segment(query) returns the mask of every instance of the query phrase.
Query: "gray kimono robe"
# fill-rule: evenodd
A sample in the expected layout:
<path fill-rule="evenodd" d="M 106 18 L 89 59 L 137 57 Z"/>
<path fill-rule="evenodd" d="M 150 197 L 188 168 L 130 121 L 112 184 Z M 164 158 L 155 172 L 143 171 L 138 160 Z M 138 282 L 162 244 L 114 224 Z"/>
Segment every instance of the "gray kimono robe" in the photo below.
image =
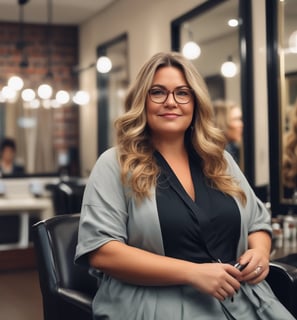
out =
<path fill-rule="evenodd" d="M 189 286 L 140 286 L 132 285 L 122 282 L 104 274 L 93 302 L 94 319 L 107 320 L 179 320 L 242 319 L 246 320 L 257 319 L 265 319 L 290 320 L 294 318 L 278 301 L 265 281 L 255 286 L 244 284 L 234 298 L 234 302 L 227 298 L 222 304 L 216 299 Z M 111 148 L 99 157 L 93 169 L 85 190 L 82 208 L 75 262 L 88 266 L 87 253 L 112 240 L 117 240 L 132 246 L 162 255 L 164 255 L 164 251 L 155 195 L 155 190 L 152 190 L 152 198 L 144 200 L 138 207 L 120 182 L 120 171 L 115 148 Z M 248 248 L 247 237 L 249 233 L 259 230 L 271 231 L 269 214 L 263 205 L 256 197 L 244 176 L 228 152 L 224 152 L 229 165 L 229 173 L 237 179 L 247 196 L 247 204 L 244 208 L 239 201 L 235 199 L 241 213 L 241 230 L 237 253 L 238 257 Z"/>

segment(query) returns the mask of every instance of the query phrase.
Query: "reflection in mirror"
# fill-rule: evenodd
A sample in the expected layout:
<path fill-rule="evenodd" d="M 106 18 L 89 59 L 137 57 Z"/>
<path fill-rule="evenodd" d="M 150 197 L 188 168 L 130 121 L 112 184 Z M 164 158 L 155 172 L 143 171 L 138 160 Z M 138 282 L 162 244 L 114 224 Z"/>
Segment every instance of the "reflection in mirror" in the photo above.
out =
<path fill-rule="evenodd" d="M 213 1 L 214 5 L 186 19 L 180 23 L 179 28 L 180 37 L 179 42 L 179 49 L 187 58 L 191 59 L 204 78 L 208 86 L 211 98 L 214 102 L 218 100 L 225 101 L 227 105 L 231 103 L 237 105 L 241 108 L 242 104 L 241 99 L 241 71 L 239 41 L 239 0 L 232 0 L 230 1 Z M 231 141 L 235 148 L 239 147 L 240 152 L 238 161 L 244 171 L 244 164 L 243 149 L 240 136 L 239 141 Z M 241 127 L 240 132 L 243 132 Z"/>
<path fill-rule="evenodd" d="M 271 31 L 267 33 L 268 43 L 268 61 L 270 61 L 268 72 L 269 85 L 270 123 L 270 159 L 271 201 L 273 211 L 278 214 L 293 211 L 297 212 L 296 192 L 297 174 L 297 136 L 297 115 L 296 111 L 297 107 L 297 4 L 295 0 L 275 0 L 271 1 L 266 1 L 267 11 L 267 29 Z"/>
<path fill-rule="evenodd" d="M 281 130 L 283 139 L 281 139 L 282 147 L 282 174 L 283 198 L 288 200 L 289 202 L 296 201 L 297 199 L 293 199 L 296 188 L 297 178 L 297 124 L 297 112 L 296 114 L 297 105 L 297 21 L 296 17 L 297 11 L 297 2 L 293 0 L 287 0 L 283 2 L 279 2 L 278 10 L 279 14 L 279 42 L 281 83 L 281 115 L 282 113 Z"/>
<path fill-rule="evenodd" d="M 64 100 L 59 102 L 56 94 L 61 90 L 72 94 L 78 87 L 78 76 L 72 72 L 74 68 L 78 63 L 78 28 L 74 26 L 51 26 L 50 38 L 47 25 L 31 24 L 21 26 L 16 23 L 6 23 L 0 22 L 1 32 L 0 48 L 1 52 L 0 59 L 1 70 L 0 79 L 0 143 L 5 136 L 15 139 L 17 152 L 16 157 L 18 162 L 24 166 L 26 175 L 57 175 L 62 167 L 67 169 L 70 175 L 79 176 L 78 133 L 78 106 L 70 100 L 66 103 L 64 94 Z M 39 85 L 45 83 L 52 85 L 52 93 L 51 97 L 45 97 L 39 90 Z M 19 32 L 23 32 L 23 44 L 26 55 L 26 63 L 24 63 L 24 56 L 19 47 Z M 11 80 L 21 79 L 23 87 L 16 81 Z"/>
<path fill-rule="evenodd" d="M 106 73 L 98 73 L 97 80 L 99 98 L 98 107 L 98 150 L 100 154 L 110 147 L 114 145 L 115 141 L 115 137 L 113 127 L 114 120 L 124 112 L 124 98 L 129 83 L 128 64 L 128 43 L 127 34 L 124 34 L 101 45 L 97 49 L 97 57 L 106 56 L 111 60 L 112 66 L 111 70 Z"/>

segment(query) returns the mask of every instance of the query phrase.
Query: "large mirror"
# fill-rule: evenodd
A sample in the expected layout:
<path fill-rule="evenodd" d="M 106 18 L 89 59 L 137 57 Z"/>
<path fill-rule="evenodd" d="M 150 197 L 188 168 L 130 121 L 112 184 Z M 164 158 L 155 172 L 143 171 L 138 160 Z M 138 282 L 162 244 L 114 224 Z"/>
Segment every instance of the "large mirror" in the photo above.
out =
<path fill-rule="evenodd" d="M 270 164 L 271 198 L 272 210 L 275 215 L 288 213 L 290 210 L 297 214 L 297 201 L 296 197 L 297 177 L 297 113 L 297 21 L 297 4 L 296 0 L 266 0 L 267 14 L 267 22 L 268 68 L 270 137 Z"/>
<path fill-rule="evenodd" d="M 71 99 L 78 88 L 78 75 L 73 71 L 78 64 L 78 28 L 74 26 L 51 26 L 44 24 L 0 23 L 2 35 L 0 65 L 1 65 L 0 84 L 0 144 L 6 138 L 13 139 L 16 147 L 15 162 L 24 168 L 24 176 L 33 176 L 58 175 L 63 167 L 72 176 L 78 176 L 80 172 L 79 153 L 79 106 Z M 6 177 L 16 175 L 7 165 L 0 168 L 2 175 Z M 3 161 L 0 147 L 0 164 L 9 162 L 8 158 Z"/>
<path fill-rule="evenodd" d="M 108 148 L 114 145 L 115 141 L 114 128 L 113 123 L 118 116 L 124 112 L 124 98 L 129 82 L 128 48 L 128 37 L 126 33 L 98 46 L 97 53 L 98 58 L 103 57 L 107 57 L 110 59 L 112 66 L 110 71 L 105 73 L 99 72 L 97 76 L 97 83 L 99 99 L 98 104 L 98 151 L 99 155 Z"/>
<path fill-rule="evenodd" d="M 219 99 L 224 101 L 233 102 L 241 108 L 243 124 L 244 124 L 242 141 L 240 145 L 240 159 L 239 164 L 251 184 L 255 189 L 254 172 L 254 166 L 253 115 L 253 102 L 251 56 L 251 1 L 229 0 L 211 0 L 205 2 L 191 11 L 180 17 L 172 22 L 172 49 L 178 51 L 183 51 L 187 42 L 192 41 L 199 45 L 201 51 L 199 57 L 192 60 L 204 78 L 208 86 L 212 100 L 215 102 Z M 222 67 L 225 62 L 231 63 L 233 62 L 236 69 L 234 73 L 228 74 L 223 72 Z"/>

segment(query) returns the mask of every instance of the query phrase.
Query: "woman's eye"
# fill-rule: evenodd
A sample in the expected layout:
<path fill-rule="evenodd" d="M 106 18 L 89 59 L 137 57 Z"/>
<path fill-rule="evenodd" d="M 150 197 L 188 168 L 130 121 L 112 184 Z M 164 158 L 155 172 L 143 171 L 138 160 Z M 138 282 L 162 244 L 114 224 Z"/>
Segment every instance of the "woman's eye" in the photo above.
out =
<path fill-rule="evenodd" d="M 176 95 L 181 96 L 189 96 L 189 94 L 190 94 L 188 90 L 178 90 L 176 93 Z"/>
<path fill-rule="evenodd" d="M 158 89 L 152 89 L 151 92 L 152 95 L 165 95 L 166 94 L 164 90 Z"/>

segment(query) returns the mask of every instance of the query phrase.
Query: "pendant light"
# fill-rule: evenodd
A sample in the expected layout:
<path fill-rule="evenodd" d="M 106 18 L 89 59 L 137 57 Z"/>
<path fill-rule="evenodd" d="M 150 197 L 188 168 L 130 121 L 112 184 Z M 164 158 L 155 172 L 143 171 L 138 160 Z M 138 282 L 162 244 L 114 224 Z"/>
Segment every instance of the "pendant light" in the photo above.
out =
<path fill-rule="evenodd" d="M 182 53 L 184 56 L 185 57 L 190 60 L 194 60 L 200 57 L 201 51 L 200 47 L 193 39 L 193 33 L 188 24 L 186 24 L 183 26 L 187 29 L 189 41 L 186 43 L 185 44 L 182 49 Z"/>
<path fill-rule="evenodd" d="M 47 44 L 48 42 L 47 51 L 47 73 L 45 78 L 45 82 L 40 85 L 37 90 L 37 93 L 40 98 L 44 100 L 47 100 L 51 98 L 53 93 L 53 89 L 50 83 L 51 83 L 53 79 L 52 66 L 52 35 L 51 31 L 52 19 L 52 0 L 47 0 Z"/>
<path fill-rule="evenodd" d="M 26 46 L 26 43 L 24 39 L 24 6 L 30 1 L 28 0 L 18 0 L 19 8 L 19 39 L 16 45 L 18 50 L 20 50 L 21 54 L 21 62 L 20 60 L 19 66 L 22 68 L 26 68 L 29 66 L 28 57 L 25 50 Z"/>
<path fill-rule="evenodd" d="M 237 73 L 237 67 L 233 60 L 232 56 L 228 56 L 227 61 L 224 62 L 221 67 L 221 72 L 224 77 L 230 78 L 234 77 Z"/>

